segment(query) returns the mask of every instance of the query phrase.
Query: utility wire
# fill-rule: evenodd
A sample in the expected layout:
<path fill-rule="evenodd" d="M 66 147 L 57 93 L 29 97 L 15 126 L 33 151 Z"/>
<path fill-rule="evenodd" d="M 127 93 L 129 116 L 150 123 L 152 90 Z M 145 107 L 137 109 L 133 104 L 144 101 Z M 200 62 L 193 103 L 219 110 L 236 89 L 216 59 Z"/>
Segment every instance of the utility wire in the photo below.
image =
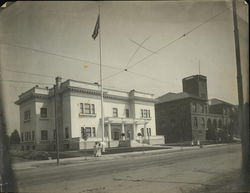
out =
<path fill-rule="evenodd" d="M 187 32 L 175 39 L 171 41 L 167 44 L 165 46 L 161 47 L 155 51 L 155 52 L 148 55 L 137 62 L 128 67 L 127 69 L 131 68 L 142 62 L 147 59 L 153 55 L 157 53 L 163 49 L 167 48 L 168 47 L 177 41 L 185 37 L 189 34 L 196 30 L 197 29 L 210 21 L 216 17 L 220 15 L 230 8 L 227 8 L 217 14 L 209 18 L 203 22 L 193 28 Z"/>
<path fill-rule="evenodd" d="M 29 75 L 33 75 L 42 77 L 51 78 L 55 78 L 55 76 L 51 76 L 42 74 L 34 73 L 29 72 L 19 71 L 8 69 L 3 69 L 3 71 L 13 72 L 16 73 L 20 73 Z"/>
<path fill-rule="evenodd" d="M 142 48 L 147 51 L 153 53 L 155 53 L 155 51 L 153 51 L 145 47 L 141 44 L 140 44 L 137 42 L 131 39 L 129 39 L 131 42 L 139 46 L 139 48 Z"/>
<path fill-rule="evenodd" d="M 0 82 L 7 82 L 22 83 L 33 84 L 40 85 L 38 84 L 43 85 L 55 85 L 52 83 L 47 83 L 37 82 L 27 81 L 13 80 L 6 80 L 2 79 L 4 80 L 0 80 Z"/>
<path fill-rule="evenodd" d="M 157 53 L 163 49 L 170 46 L 171 45 L 177 41 L 185 37 L 189 34 L 191 33 L 200 27 L 204 25 L 216 17 L 217 17 L 223 13 L 227 10 L 231 8 L 225 8 L 224 10 L 213 16 L 204 21 L 187 32 L 175 39 L 171 41 L 167 44 L 165 46 L 161 47 L 154 52 L 146 56 L 137 62 L 129 66 L 125 69 L 113 74 L 108 77 L 105 78 L 105 80 L 106 80 L 115 76 L 125 71 L 129 71 L 127 70 L 133 67 L 147 59 L 153 55 Z"/>
<path fill-rule="evenodd" d="M 134 53 L 132 54 L 128 61 L 128 62 L 124 68 L 124 69 L 121 70 L 109 76 L 103 78 L 103 80 L 105 80 L 113 77 L 120 74 L 125 71 L 127 71 L 127 69 L 126 69 L 129 64 L 130 63 L 132 59 L 136 54 L 142 46 L 151 36 L 148 37 L 141 42 L 140 44 L 136 42 L 136 43 L 138 46 Z"/>
<path fill-rule="evenodd" d="M 128 62 L 125 67 L 126 69 L 127 67 L 130 63 L 134 56 L 135 56 L 142 46 L 151 36 L 148 37 L 141 42 L 140 45 L 138 42 L 138 46 L 139 45 L 135 51 L 131 56 L 128 61 Z M 130 41 L 132 41 L 131 39 Z"/>
<path fill-rule="evenodd" d="M 7 45 L 13 47 L 21 48 L 34 51 L 39 52 L 45 54 L 47 54 L 63 58 L 69 59 L 71 60 L 83 62 L 95 65 L 99 65 L 98 66 L 101 64 L 97 64 L 99 63 L 89 61 L 74 57 L 62 55 L 60 54 L 54 53 L 47 51 L 39 49 L 27 47 L 25 46 L 17 45 L 6 43 L 0 43 L 1 44 Z M 111 68 L 116 70 L 120 70 L 121 68 L 116 67 L 108 65 L 102 64 L 104 66 L 108 68 Z"/>

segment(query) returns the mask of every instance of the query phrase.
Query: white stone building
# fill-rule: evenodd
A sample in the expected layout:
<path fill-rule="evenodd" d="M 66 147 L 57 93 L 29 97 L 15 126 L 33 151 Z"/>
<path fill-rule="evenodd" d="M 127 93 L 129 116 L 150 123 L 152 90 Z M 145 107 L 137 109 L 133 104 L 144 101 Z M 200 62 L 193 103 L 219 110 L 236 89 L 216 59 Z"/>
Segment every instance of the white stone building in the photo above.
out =
<path fill-rule="evenodd" d="M 58 128 L 58 137 L 61 150 L 92 148 L 95 141 L 102 141 L 101 114 L 101 99 L 99 86 L 95 84 L 71 80 L 61 82 L 61 78 L 58 76 L 56 80 L 57 84 L 52 88 L 41 88 L 37 86 L 21 94 L 16 102 L 20 109 L 20 129 L 22 145 L 22 149 L 27 150 L 35 149 L 40 150 L 54 150 L 56 146 L 56 125 Z M 104 89 L 104 121 L 105 125 L 104 132 L 104 140 L 107 145 L 111 147 L 126 146 L 139 146 L 143 144 L 164 144 L 164 136 L 156 136 L 155 115 L 155 110 L 154 106 L 155 100 L 152 94 L 140 92 L 133 90 L 127 92 L 111 89 Z M 88 139 L 84 141 L 84 135 L 88 135 Z M 59 94 L 55 98 L 55 89 Z M 139 132 L 143 136 L 138 136 Z"/>

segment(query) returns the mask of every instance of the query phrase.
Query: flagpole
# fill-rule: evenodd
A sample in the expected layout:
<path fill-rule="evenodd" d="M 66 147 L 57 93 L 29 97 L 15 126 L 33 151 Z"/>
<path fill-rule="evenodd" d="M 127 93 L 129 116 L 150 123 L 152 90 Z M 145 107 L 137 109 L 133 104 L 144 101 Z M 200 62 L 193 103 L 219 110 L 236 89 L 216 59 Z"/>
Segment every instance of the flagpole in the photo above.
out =
<path fill-rule="evenodd" d="M 102 56 L 101 43 L 101 22 L 100 7 L 100 2 L 98 7 L 99 15 L 99 30 L 98 28 L 99 32 L 99 49 L 100 65 L 100 80 L 101 96 L 101 121 L 102 137 L 102 142 L 104 142 L 104 115 L 103 100 L 103 90 L 102 75 L 102 59 L 101 61 Z"/>

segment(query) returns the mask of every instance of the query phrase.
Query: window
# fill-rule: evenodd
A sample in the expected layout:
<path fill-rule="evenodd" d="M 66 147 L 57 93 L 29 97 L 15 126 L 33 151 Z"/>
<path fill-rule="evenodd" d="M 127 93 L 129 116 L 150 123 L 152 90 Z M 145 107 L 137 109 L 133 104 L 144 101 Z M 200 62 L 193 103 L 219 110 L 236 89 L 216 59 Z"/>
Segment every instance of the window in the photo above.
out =
<path fill-rule="evenodd" d="M 126 118 L 129 118 L 129 109 L 126 109 L 125 114 L 126 112 Z"/>
<path fill-rule="evenodd" d="M 53 132 L 53 138 L 56 139 L 56 129 L 54 129 Z"/>
<path fill-rule="evenodd" d="M 21 134 L 21 141 L 23 142 L 24 141 L 23 134 L 22 132 Z"/>
<path fill-rule="evenodd" d="M 113 108 L 113 117 L 118 117 L 118 109 L 117 108 Z"/>
<path fill-rule="evenodd" d="M 41 130 L 41 140 L 48 140 L 48 131 L 46 130 Z"/>
<path fill-rule="evenodd" d="M 171 121 L 171 128 L 175 128 L 176 124 L 174 119 L 171 119 L 170 123 Z"/>
<path fill-rule="evenodd" d="M 142 109 L 141 110 L 141 114 L 142 118 L 150 118 L 150 110 Z"/>
<path fill-rule="evenodd" d="M 25 141 L 28 141 L 28 132 L 25 132 Z"/>
<path fill-rule="evenodd" d="M 196 104 L 195 103 L 191 103 L 192 112 L 196 112 L 197 111 L 196 106 Z"/>
<path fill-rule="evenodd" d="M 65 138 L 68 139 L 69 137 L 69 130 L 67 126 L 65 129 Z"/>
<path fill-rule="evenodd" d="M 80 113 L 82 113 L 83 115 L 84 111 L 84 107 L 83 103 L 80 103 Z"/>
<path fill-rule="evenodd" d="M 83 114 L 95 114 L 95 105 L 94 104 L 84 103 L 80 103 L 80 113 Z"/>
<path fill-rule="evenodd" d="M 202 128 L 205 128 L 205 119 L 203 118 L 201 118 L 201 124 Z"/>
<path fill-rule="evenodd" d="M 198 122 L 197 117 L 194 117 L 194 128 L 197 128 L 198 126 Z"/>
<path fill-rule="evenodd" d="M 84 113 L 87 114 L 91 114 L 91 105 L 86 103 L 84 105 Z"/>
<path fill-rule="evenodd" d="M 93 104 L 91 104 L 91 114 L 95 114 L 95 105 Z"/>
<path fill-rule="evenodd" d="M 85 136 L 92 137 L 91 134 L 91 127 L 82 127 L 81 130 L 82 137 L 84 140 Z"/>
<path fill-rule="evenodd" d="M 35 133 L 36 132 L 32 131 L 32 141 L 34 141 L 35 137 Z"/>
<path fill-rule="evenodd" d="M 30 120 L 30 110 L 28 110 L 24 112 L 24 120 L 26 121 Z"/>
<path fill-rule="evenodd" d="M 28 132 L 28 140 L 31 141 L 31 132 Z"/>
<path fill-rule="evenodd" d="M 204 105 L 202 103 L 200 107 L 201 107 L 201 113 L 204 113 Z"/>
<path fill-rule="evenodd" d="M 92 127 L 92 137 L 96 137 L 96 132 L 95 127 Z"/>
<path fill-rule="evenodd" d="M 43 118 L 47 118 L 47 108 L 40 108 L 40 117 Z"/>

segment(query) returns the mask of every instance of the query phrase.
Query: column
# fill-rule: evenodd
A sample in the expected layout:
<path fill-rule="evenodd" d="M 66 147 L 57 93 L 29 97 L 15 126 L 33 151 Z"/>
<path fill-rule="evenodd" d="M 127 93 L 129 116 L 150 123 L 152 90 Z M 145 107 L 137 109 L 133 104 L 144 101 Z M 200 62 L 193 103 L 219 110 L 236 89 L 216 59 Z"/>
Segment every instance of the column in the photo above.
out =
<path fill-rule="evenodd" d="M 124 123 L 122 121 L 122 133 L 125 134 L 125 132 Z M 122 136 L 122 140 L 126 139 L 125 138 L 125 136 Z"/>
<path fill-rule="evenodd" d="M 146 123 L 144 123 L 144 141 L 146 139 L 147 135 Z"/>
<path fill-rule="evenodd" d="M 108 123 L 108 140 L 110 143 L 111 139 L 111 125 L 112 124 Z"/>
<path fill-rule="evenodd" d="M 135 140 L 136 140 L 137 136 L 137 124 L 135 122 L 133 125 L 133 135 L 132 139 Z"/>

